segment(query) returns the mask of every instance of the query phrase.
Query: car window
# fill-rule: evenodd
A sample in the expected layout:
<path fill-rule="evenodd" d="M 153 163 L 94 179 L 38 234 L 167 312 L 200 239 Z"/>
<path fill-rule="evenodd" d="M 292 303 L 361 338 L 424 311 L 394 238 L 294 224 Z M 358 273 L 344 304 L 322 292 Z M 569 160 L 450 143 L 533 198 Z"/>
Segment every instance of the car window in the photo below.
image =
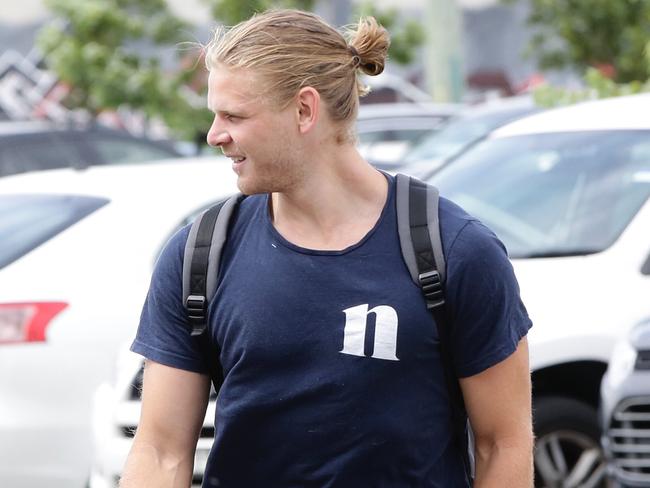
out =
<path fill-rule="evenodd" d="M 446 160 L 451 158 L 473 143 L 484 137 L 490 132 L 510 121 L 534 111 L 533 107 L 505 110 L 501 110 L 480 114 L 470 114 L 451 121 L 439 131 L 431 133 L 414 145 L 404 159 L 408 162 L 417 161 L 425 159 L 432 160 Z"/>
<path fill-rule="evenodd" d="M 584 254 L 602 251 L 614 242 L 650 195 L 650 131 L 595 131 L 529 135 L 485 140 L 436 174 L 429 182 L 439 187 L 441 194 L 453 200 L 494 230 L 504 242 L 512 257 L 525 257 Z"/>
<path fill-rule="evenodd" d="M 145 161 L 150 161 L 178 157 L 174 152 L 163 147 L 159 147 L 152 143 L 125 138 L 96 136 L 89 140 L 89 141 L 94 150 L 99 154 L 104 164 L 118 164 Z"/>
<path fill-rule="evenodd" d="M 8 195 L 0 195 L 0 264 L 1 269 L 23 256 L 98 209 L 107 203 L 109 199 L 84 196 L 54 195 L 35 194 L 31 195 Z"/>
<path fill-rule="evenodd" d="M 358 133 L 358 149 L 363 157 L 374 162 L 398 162 L 410 148 L 420 140 L 432 133 L 433 129 L 408 129 L 402 130 L 390 129 L 392 130 L 373 131 Z"/>
<path fill-rule="evenodd" d="M 74 143 L 53 133 L 54 134 L 35 134 L 27 136 L 23 135 L 19 137 L 3 139 L 0 149 L 0 176 L 22 173 L 28 171 L 51 169 L 83 166 L 84 158 L 78 143 Z"/>

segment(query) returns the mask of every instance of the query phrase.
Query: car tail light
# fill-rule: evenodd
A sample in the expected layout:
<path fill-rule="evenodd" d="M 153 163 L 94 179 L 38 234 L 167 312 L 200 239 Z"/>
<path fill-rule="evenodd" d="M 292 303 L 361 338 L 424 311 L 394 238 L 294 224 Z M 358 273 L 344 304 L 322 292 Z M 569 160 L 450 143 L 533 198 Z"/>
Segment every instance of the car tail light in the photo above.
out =
<path fill-rule="evenodd" d="M 53 318 L 60 312 L 67 307 L 68 304 L 63 302 L 31 302 L 27 303 L 10 303 L 0 304 L 0 344 L 35 342 L 41 342 L 45 341 L 45 332 L 47 327 Z"/>

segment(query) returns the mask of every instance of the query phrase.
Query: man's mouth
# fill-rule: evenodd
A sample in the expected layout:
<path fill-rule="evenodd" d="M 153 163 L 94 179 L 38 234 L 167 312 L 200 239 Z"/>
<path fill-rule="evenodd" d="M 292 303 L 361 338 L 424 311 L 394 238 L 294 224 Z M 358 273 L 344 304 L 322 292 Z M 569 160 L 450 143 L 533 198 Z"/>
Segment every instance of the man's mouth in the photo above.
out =
<path fill-rule="evenodd" d="M 231 156 L 230 158 L 232 161 L 232 167 L 234 171 L 238 174 L 240 173 L 241 166 L 243 165 L 246 160 L 246 157 L 240 156 L 234 157 L 236 156 Z"/>

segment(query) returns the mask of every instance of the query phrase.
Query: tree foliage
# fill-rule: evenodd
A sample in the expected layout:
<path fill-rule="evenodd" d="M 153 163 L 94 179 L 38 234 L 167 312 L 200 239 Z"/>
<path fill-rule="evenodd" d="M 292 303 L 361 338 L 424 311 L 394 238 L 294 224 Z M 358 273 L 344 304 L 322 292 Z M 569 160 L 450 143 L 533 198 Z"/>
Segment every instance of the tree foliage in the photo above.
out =
<path fill-rule="evenodd" d="M 144 41 L 156 45 L 169 44 L 179 40 L 185 25 L 169 13 L 164 0 L 47 0 L 47 5 L 60 18 L 42 28 L 37 40 L 38 45 L 45 54 L 48 65 L 71 90 L 66 102 L 70 108 L 84 108 L 94 115 L 105 109 L 126 105 L 142 110 L 149 115 L 157 114 L 159 106 L 165 102 L 175 87 L 172 80 L 166 79 L 155 56 L 145 57 L 135 47 L 135 43 Z"/>
<path fill-rule="evenodd" d="M 585 89 L 573 90 L 546 84 L 539 87 L 533 92 L 535 102 L 540 106 L 549 108 L 559 106 L 568 105 L 579 102 L 588 100 L 613 97 L 636 94 L 644 92 L 650 92 L 650 80 L 643 82 L 635 81 L 628 83 L 617 83 L 595 68 L 588 68 L 584 76 Z"/>
<path fill-rule="evenodd" d="M 646 0 L 527 0 L 530 4 L 530 12 L 527 23 L 536 29 L 527 52 L 533 55 L 539 60 L 540 68 L 549 69 L 572 67 L 583 73 L 589 67 L 604 67 L 610 70 L 614 80 L 621 83 L 648 80 L 650 73 L 647 64 L 641 61 L 647 53 L 650 37 L 650 1 Z M 512 3 L 519 0 L 502 0 L 506 3 Z"/>
<path fill-rule="evenodd" d="M 210 8 L 213 18 L 218 20 L 226 25 L 234 25 L 250 17 L 256 13 L 263 12 L 271 8 L 292 8 L 309 11 L 314 9 L 315 0 L 203 0 Z"/>

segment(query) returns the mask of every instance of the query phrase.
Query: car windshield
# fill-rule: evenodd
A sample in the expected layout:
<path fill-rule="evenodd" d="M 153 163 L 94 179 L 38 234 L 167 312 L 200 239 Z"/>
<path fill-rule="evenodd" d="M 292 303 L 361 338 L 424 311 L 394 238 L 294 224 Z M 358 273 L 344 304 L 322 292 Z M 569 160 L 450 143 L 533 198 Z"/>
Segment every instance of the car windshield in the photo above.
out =
<path fill-rule="evenodd" d="M 540 134 L 490 139 L 479 144 L 433 176 L 429 181 L 439 187 L 441 194 L 460 205 L 495 231 L 505 244 L 512 258 L 577 255 L 601 252 L 615 241 L 650 195 L 650 131 L 592 131 Z"/>
<path fill-rule="evenodd" d="M 0 195 L 0 264 L 1 269 L 16 260 L 82 219 L 107 203 L 108 199 L 83 196 L 53 195 L 19 195 Z"/>

